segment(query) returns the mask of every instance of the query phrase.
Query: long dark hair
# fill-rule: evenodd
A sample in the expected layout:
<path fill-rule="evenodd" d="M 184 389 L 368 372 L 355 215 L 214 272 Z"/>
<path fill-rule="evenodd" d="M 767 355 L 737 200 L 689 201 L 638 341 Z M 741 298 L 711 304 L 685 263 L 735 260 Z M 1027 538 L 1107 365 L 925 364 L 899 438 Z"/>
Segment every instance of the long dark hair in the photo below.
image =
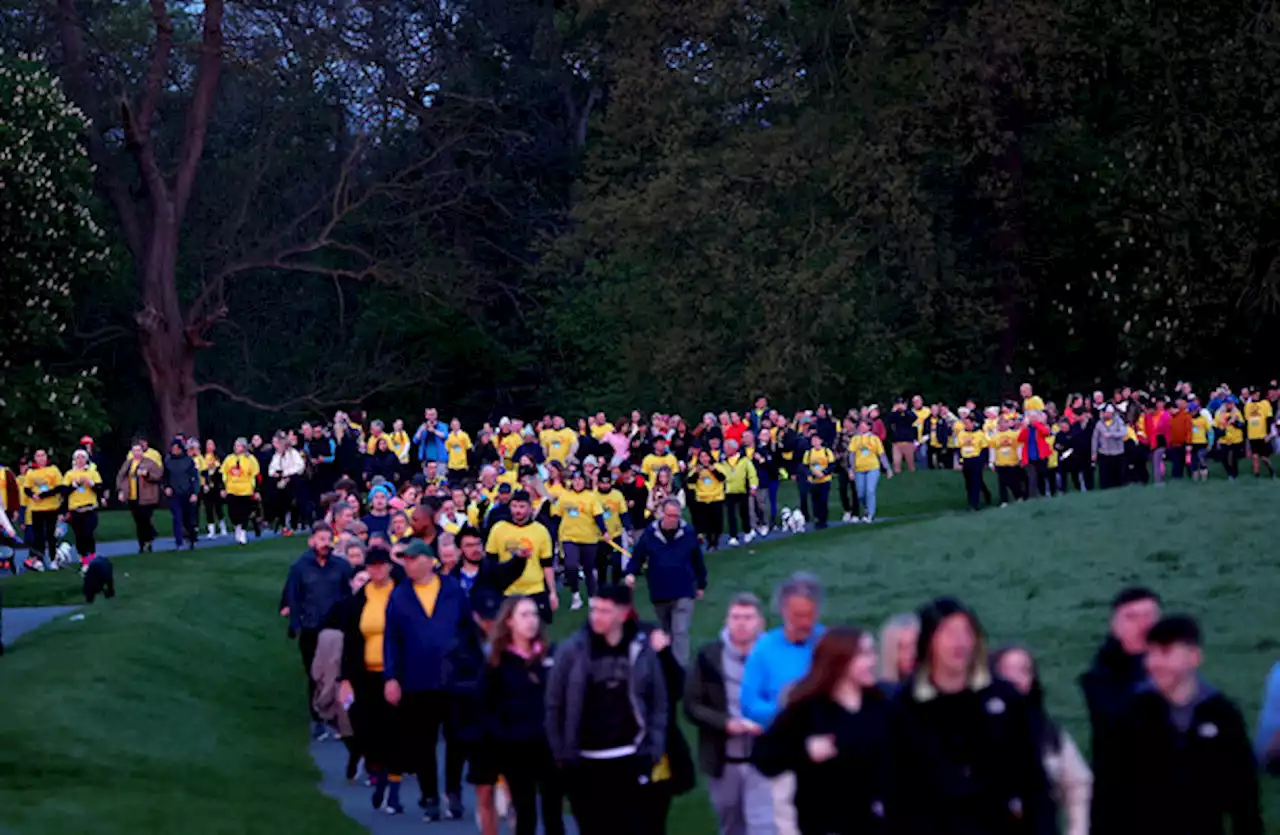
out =
<path fill-rule="evenodd" d="M 1001 660 L 1008 653 L 1018 651 L 1025 653 L 1030 661 L 1032 677 L 1031 687 L 1025 698 L 1033 737 L 1042 751 L 1057 754 L 1061 749 L 1061 733 L 1059 727 L 1048 715 L 1044 707 L 1044 693 L 1035 656 L 1027 647 L 1017 644 L 1011 644 L 997 649 L 990 655 L 990 669 L 993 678 L 1003 680 L 998 671 Z"/>
<path fill-rule="evenodd" d="M 829 698 L 847 675 L 850 664 L 859 651 L 865 633 L 857 628 L 841 626 L 829 629 L 817 643 L 809 672 L 793 686 L 785 701 L 788 708 L 814 699 Z"/>
<path fill-rule="evenodd" d="M 513 596 L 505 599 L 491 627 L 491 645 L 488 660 L 490 666 L 497 667 L 506 653 L 514 643 L 510 621 L 520 603 L 527 600 L 536 607 L 536 602 L 526 596 Z M 549 645 L 545 632 L 545 624 L 539 619 L 539 629 L 533 640 L 531 656 L 527 660 L 528 664 L 541 663 Z"/>

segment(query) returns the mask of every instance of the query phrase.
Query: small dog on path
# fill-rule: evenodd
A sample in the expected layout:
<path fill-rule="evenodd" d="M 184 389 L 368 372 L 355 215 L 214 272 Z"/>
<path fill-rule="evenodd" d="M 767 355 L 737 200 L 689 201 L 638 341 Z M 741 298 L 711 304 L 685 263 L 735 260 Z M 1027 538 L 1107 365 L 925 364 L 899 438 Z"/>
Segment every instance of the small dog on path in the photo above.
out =
<path fill-rule="evenodd" d="M 115 597 L 113 566 L 109 559 L 99 555 L 83 568 L 83 593 L 86 603 L 92 604 L 100 593 L 108 599 Z"/>

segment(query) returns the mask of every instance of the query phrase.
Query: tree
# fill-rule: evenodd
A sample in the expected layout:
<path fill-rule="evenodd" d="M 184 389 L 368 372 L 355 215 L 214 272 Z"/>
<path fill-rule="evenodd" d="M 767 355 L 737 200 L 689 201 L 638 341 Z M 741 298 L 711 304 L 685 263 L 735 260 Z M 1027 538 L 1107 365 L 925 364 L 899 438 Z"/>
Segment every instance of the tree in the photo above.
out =
<path fill-rule="evenodd" d="M 92 167 L 79 140 L 87 125 L 81 112 L 69 103 L 51 74 L 31 58 L 0 53 L 0 298 L 7 300 L 0 308 L 0 404 L 7 430 L 0 434 L 0 460 L 12 461 L 18 453 L 45 446 L 68 452 L 81 432 L 96 432 L 102 425 L 102 412 L 95 397 L 97 368 L 84 368 L 66 353 L 65 344 L 73 294 L 80 291 L 91 278 L 102 273 L 108 254 L 103 232 L 91 215 Z"/>

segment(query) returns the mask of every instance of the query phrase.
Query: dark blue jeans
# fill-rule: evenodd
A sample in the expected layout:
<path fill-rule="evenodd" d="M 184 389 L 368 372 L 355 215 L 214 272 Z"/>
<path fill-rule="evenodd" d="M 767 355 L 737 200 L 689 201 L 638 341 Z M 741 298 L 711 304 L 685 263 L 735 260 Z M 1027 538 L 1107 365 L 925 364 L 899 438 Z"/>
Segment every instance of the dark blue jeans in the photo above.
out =
<path fill-rule="evenodd" d="M 173 534 L 177 547 L 182 547 L 185 541 L 196 542 L 196 534 L 198 503 L 192 501 L 190 496 L 173 495 L 169 497 L 169 507 L 173 522 Z"/>

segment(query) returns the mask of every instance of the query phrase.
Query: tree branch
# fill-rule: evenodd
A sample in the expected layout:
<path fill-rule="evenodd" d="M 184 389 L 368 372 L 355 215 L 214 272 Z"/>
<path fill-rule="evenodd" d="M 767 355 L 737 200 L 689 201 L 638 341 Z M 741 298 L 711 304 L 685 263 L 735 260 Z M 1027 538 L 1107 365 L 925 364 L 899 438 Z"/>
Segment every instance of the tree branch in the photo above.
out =
<path fill-rule="evenodd" d="M 163 84 L 168 75 L 172 51 L 174 30 L 172 20 L 168 12 L 165 0 L 150 0 L 150 7 L 156 33 L 156 38 L 142 98 L 139 109 L 138 126 L 149 143 L 153 120 Z"/>
<path fill-rule="evenodd" d="M 269 404 L 241 394 L 221 383 L 202 383 L 197 388 L 197 393 L 215 392 L 221 394 L 233 402 L 248 406 L 261 411 L 272 412 L 281 412 L 305 407 L 319 411 L 339 406 L 357 405 L 390 387 L 392 383 L 384 381 L 356 396 L 343 398 L 325 398 L 315 391 L 276 403 Z"/>
<path fill-rule="evenodd" d="M 202 155 L 214 95 L 217 89 L 222 63 L 223 39 L 222 25 L 225 0 L 205 0 L 204 9 L 202 41 L 197 65 L 195 89 L 188 110 L 175 181 L 174 200 L 176 220 L 180 221 L 190 197 L 199 161 Z"/>

